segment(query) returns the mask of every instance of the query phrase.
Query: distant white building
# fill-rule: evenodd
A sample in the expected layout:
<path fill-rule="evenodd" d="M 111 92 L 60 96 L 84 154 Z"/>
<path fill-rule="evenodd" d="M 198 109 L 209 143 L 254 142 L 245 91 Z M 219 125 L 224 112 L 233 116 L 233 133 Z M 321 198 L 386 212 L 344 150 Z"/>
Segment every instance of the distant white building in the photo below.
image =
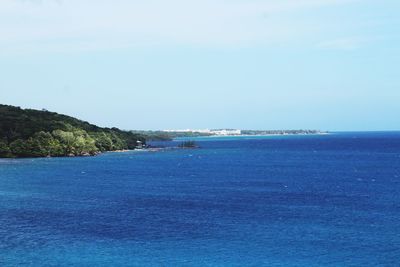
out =
<path fill-rule="evenodd" d="M 215 135 L 224 136 L 237 135 L 241 135 L 241 130 L 233 129 L 223 129 L 221 130 L 211 130 L 211 133 Z"/>
<path fill-rule="evenodd" d="M 142 141 L 138 140 L 136 142 L 136 149 L 143 149 L 144 147 L 144 145 Z"/>
<path fill-rule="evenodd" d="M 165 132 L 192 132 L 203 133 L 207 133 L 205 134 L 211 133 L 211 130 L 209 129 L 185 129 L 181 130 L 162 130 Z"/>
<path fill-rule="evenodd" d="M 204 129 L 185 129 L 183 130 L 162 130 L 165 132 L 172 132 L 191 133 L 201 133 L 213 135 L 222 136 L 228 136 L 241 135 L 241 130 L 235 129 L 220 129 L 216 130 Z"/>

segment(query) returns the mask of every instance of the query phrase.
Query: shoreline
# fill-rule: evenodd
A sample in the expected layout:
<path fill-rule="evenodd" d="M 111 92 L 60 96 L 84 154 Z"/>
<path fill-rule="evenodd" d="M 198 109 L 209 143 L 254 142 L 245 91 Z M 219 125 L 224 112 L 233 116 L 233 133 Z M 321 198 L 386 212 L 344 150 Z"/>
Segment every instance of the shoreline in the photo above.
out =
<path fill-rule="evenodd" d="M 112 153 L 117 153 L 140 152 L 157 152 L 165 150 L 180 149 L 197 149 L 198 147 L 189 148 L 181 147 L 174 147 L 155 147 L 136 149 L 131 149 L 117 150 L 98 152 L 94 154 L 71 155 L 57 156 L 32 157 L 0 157 L 0 160 L 28 159 L 53 158 L 76 158 L 95 157 L 103 154 Z M 226 138 L 238 138 L 242 137 L 244 138 L 255 137 L 253 138 L 262 137 L 266 137 L 289 136 L 308 136 L 329 135 L 333 133 L 327 132 L 322 132 L 320 133 L 308 133 L 310 134 L 305 133 L 287 134 L 271 134 L 249 135 L 222 135 L 202 136 L 198 136 L 190 138 L 191 137 L 180 137 L 167 141 L 168 142 L 174 141 L 178 141 L 190 139 L 208 139 L 215 138 L 219 139 Z"/>

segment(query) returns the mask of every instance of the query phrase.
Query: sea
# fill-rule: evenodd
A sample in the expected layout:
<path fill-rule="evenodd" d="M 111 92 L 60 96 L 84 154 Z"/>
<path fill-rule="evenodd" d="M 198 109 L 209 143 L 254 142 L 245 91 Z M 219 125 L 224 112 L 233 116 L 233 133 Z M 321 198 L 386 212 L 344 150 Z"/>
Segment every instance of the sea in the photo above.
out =
<path fill-rule="evenodd" d="M 122 153 L 106 153 L 95 157 L 22 159 L 0 159 L 0 266 L 222 266 L 400 266 L 400 132 L 351 132 L 315 135 L 197 138 L 198 149 L 162 149 L 158 151 L 134 151 Z M 167 147 L 178 145 L 181 140 L 152 144 Z"/>

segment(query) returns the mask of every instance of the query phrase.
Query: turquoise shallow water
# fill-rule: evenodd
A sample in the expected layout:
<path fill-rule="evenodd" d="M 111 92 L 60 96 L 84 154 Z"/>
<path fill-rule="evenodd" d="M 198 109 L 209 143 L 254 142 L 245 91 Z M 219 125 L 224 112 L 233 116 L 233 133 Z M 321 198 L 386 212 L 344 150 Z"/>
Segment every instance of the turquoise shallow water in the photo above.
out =
<path fill-rule="evenodd" d="M 350 133 L 321 136 L 308 136 L 256 138 L 198 139 L 201 149 L 152 152 L 111 153 L 89 158 L 71 158 L 0 160 L 0 266 L 283 266 L 398 266 L 400 261 L 400 149 L 400 133 Z"/>

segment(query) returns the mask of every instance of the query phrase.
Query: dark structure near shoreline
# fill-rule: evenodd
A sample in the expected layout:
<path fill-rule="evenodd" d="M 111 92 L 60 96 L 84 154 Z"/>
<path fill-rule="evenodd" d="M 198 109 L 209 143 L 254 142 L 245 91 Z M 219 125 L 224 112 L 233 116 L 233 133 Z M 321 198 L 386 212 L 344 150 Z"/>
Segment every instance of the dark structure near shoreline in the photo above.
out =
<path fill-rule="evenodd" d="M 182 148 L 198 148 L 198 147 L 195 141 L 189 140 L 187 141 L 185 141 L 178 145 L 180 146 L 177 147 Z"/>
<path fill-rule="evenodd" d="M 86 156 L 95 155 L 102 152 L 129 149 L 135 149 L 138 143 L 144 145 L 146 141 L 143 135 L 121 130 L 117 128 L 103 128 L 72 117 L 44 110 L 22 109 L 18 107 L 4 105 L 0 105 L 0 157 L 39 157 L 80 156 Z"/>

